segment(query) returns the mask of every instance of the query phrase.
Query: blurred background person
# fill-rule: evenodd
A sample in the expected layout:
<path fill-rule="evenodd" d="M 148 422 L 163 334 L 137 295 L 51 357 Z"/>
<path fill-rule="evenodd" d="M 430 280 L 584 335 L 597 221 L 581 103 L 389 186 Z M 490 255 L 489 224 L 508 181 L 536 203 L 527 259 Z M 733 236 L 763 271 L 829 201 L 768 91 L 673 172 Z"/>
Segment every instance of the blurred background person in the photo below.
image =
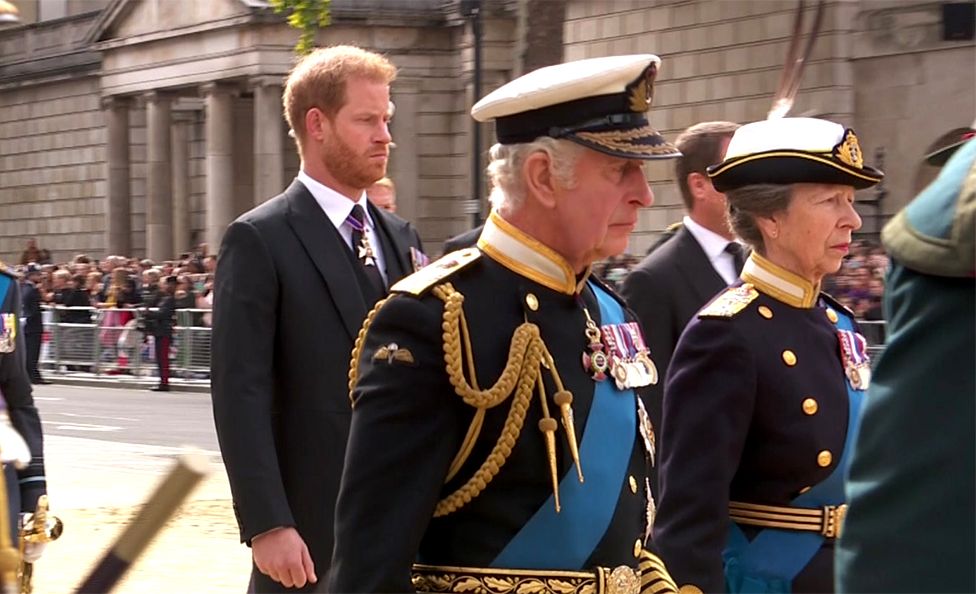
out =
<path fill-rule="evenodd" d="M 721 290 L 736 280 L 744 262 L 741 244 L 737 243 L 727 221 L 727 204 L 725 195 L 715 189 L 706 172 L 706 167 L 720 162 L 738 124 L 720 121 L 699 123 L 687 129 L 676 139 L 675 146 L 682 154 L 673 163 L 686 213 L 680 225 L 665 240 L 625 277 L 620 288 L 621 294 L 640 320 L 651 358 L 658 368 L 659 382 L 642 389 L 640 393 L 655 428 L 660 429 L 663 388 L 671 357 L 682 331 L 695 313 Z M 652 489 L 655 495 L 659 493 L 656 467 L 653 472 Z"/>
<path fill-rule="evenodd" d="M 377 207 L 391 213 L 396 213 L 396 192 L 394 182 L 388 177 L 384 177 L 373 183 L 366 191 L 368 199 Z"/>
<path fill-rule="evenodd" d="M 41 309 L 42 297 L 40 285 L 42 274 L 40 269 L 34 262 L 27 264 L 23 281 L 21 287 L 21 298 L 22 316 L 24 320 L 23 329 L 26 346 L 26 367 L 31 382 L 35 384 L 46 384 L 51 383 L 40 376 L 39 362 L 43 331 L 43 321 Z"/>

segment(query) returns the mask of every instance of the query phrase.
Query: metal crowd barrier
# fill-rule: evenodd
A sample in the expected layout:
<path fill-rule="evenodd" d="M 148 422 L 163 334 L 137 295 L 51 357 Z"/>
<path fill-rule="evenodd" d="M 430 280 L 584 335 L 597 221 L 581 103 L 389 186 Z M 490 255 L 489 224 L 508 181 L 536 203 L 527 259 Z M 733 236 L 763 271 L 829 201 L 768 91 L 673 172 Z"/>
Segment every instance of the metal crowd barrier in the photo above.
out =
<path fill-rule="evenodd" d="M 103 309 L 88 307 L 43 306 L 43 334 L 39 365 L 45 375 L 83 377 L 126 376 L 145 379 L 148 385 L 157 379 L 155 343 L 151 335 L 140 330 L 140 322 L 146 310 L 142 308 Z M 209 383 L 211 329 L 208 325 L 212 311 L 201 309 L 180 309 L 175 311 L 176 319 L 170 351 L 170 377 L 196 382 Z"/>

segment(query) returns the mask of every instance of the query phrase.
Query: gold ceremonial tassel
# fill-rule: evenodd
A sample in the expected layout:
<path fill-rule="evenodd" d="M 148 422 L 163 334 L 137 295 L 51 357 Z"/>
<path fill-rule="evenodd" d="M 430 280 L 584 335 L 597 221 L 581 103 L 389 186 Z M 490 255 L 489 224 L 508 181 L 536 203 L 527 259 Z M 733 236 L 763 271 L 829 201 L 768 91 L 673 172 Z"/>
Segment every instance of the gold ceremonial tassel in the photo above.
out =
<path fill-rule="evenodd" d="M 558 390 L 554 396 L 554 400 L 560 408 L 563 426 L 566 432 L 567 439 L 572 458 L 577 469 L 578 479 L 580 483 L 584 483 L 584 478 L 581 467 L 578 446 L 575 429 L 573 412 L 571 405 L 573 398 L 572 393 L 567 390 Z"/>
<path fill-rule="evenodd" d="M 546 398 L 544 382 L 540 374 L 536 381 L 538 392 L 540 398 L 543 417 L 539 422 L 538 427 L 543 433 L 545 439 L 549 464 L 554 496 L 555 508 L 558 514 L 561 510 L 558 487 L 559 481 L 556 454 L 556 447 L 555 432 L 558 427 L 557 423 L 550 415 L 548 405 Z"/>
<path fill-rule="evenodd" d="M 555 503 L 555 509 L 558 514 L 561 510 L 559 496 L 555 439 L 555 434 L 557 424 L 555 420 L 547 417 L 539 420 L 539 429 L 543 432 L 546 444 Z"/>

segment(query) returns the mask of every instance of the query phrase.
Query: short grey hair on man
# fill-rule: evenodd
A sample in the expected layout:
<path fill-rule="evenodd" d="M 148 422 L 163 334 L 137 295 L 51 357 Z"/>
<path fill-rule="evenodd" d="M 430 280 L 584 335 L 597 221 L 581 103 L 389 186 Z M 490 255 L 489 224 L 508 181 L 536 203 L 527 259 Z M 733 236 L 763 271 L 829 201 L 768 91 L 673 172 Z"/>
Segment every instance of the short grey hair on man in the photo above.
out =
<path fill-rule="evenodd" d="M 782 185 L 776 184 L 753 184 L 726 191 L 728 206 L 728 220 L 734 233 L 761 255 L 766 255 L 765 242 L 757 222 L 759 217 L 768 218 L 775 214 L 786 211 L 791 202 L 793 193 L 793 185 L 789 184 Z"/>
<path fill-rule="evenodd" d="M 486 170 L 492 185 L 492 190 L 489 199 L 494 209 L 501 211 L 520 207 L 525 198 L 526 190 L 522 174 L 522 169 L 528 157 L 537 152 L 544 152 L 548 154 L 552 163 L 553 174 L 557 182 L 568 188 L 574 188 L 577 184 L 574 174 L 576 163 L 585 148 L 569 140 L 541 137 L 531 142 L 507 145 L 495 144 L 490 150 L 491 161 Z"/>

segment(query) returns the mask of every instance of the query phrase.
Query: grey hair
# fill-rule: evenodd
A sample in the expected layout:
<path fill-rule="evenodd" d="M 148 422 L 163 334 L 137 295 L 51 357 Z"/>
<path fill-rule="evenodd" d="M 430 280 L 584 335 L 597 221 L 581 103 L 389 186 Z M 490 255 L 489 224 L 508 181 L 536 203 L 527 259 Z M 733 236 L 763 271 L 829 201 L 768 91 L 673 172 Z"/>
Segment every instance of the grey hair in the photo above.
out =
<path fill-rule="evenodd" d="M 529 156 L 537 152 L 544 152 L 551 158 L 553 177 L 566 188 L 575 188 L 577 181 L 573 173 L 578 159 L 582 153 L 583 147 L 571 141 L 546 137 L 541 137 L 531 142 L 507 145 L 495 144 L 490 150 L 491 161 L 486 169 L 492 188 L 489 199 L 493 207 L 498 210 L 517 208 L 523 203 L 526 193 L 525 184 L 522 175 L 523 166 Z"/>
<path fill-rule="evenodd" d="M 784 211 L 789 207 L 793 193 L 793 185 L 769 184 L 753 184 L 730 190 L 725 192 L 728 203 L 728 219 L 733 232 L 761 255 L 766 255 L 765 243 L 757 222 L 758 217 L 768 217 Z"/>

